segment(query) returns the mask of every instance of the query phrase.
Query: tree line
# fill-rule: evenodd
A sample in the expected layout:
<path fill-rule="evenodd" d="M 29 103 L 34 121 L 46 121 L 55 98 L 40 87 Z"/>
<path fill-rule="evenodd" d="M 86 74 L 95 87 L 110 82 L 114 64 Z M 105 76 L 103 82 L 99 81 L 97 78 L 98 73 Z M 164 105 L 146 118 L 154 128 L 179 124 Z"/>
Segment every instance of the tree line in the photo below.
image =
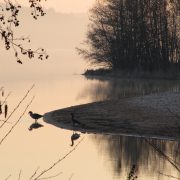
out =
<path fill-rule="evenodd" d="M 152 72 L 153 71 L 166 70 L 172 67 L 179 67 L 180 53 L 180 0 L 103 0 L 99 0 L 90 12 L 90 22 L 85 43 L 86 48 L 78 48 L 79 53 L 93 64 L 96 64 L 116 70 L 135 70 L 148 71 Z"/>

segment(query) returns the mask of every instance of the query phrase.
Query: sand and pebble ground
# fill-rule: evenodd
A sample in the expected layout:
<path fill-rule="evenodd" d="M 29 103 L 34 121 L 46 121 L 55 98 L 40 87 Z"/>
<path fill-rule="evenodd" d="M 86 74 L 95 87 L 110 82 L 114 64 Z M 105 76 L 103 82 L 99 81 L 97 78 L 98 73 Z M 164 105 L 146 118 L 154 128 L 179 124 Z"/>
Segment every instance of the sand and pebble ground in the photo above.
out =
<path fill-rule="evenodd" d="M 180 138 L 180 92 L 162 92 L 164 93 L 151 94 L 143 96 L 130 98 L 125 98 L 92 103 L 70 107 L 63 109 L 53 111 L 45 114 L 44 119 L 45 122 L 52 124 L 58 127 L 73 130 L 73 129 L 71 118 L 71 112 L 74 112 L 75 118 L 79 121 L 84 124 L 84 126 L 78 125 L 74 128 L 74 130 L 85 132 L 119 134 L 135 135 L 139 136 L 152 137 L 167 138 L 179 140 Z"/>

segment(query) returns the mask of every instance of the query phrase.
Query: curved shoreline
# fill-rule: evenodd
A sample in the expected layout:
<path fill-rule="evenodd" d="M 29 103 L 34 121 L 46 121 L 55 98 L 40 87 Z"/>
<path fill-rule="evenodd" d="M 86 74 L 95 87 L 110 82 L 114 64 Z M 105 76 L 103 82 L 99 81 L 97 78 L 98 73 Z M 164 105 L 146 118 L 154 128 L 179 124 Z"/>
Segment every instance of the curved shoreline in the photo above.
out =
<path fill-rule="evenodd" d="M 164 93 L 152 94 L 140 97 L 128 98 L 98 102 L 75 106 L 53 111 L 45 114 L 44 119 L 45 122 L 56 126 L 65 129 L 73 130 L 71 118 L 70 113 L 74 112 L 76 118 L 85 125 L 85 127 L 77 126 L 74 129 L 74 130 L 83 132 L 84 133 L 95 133 L 127 135 L 143 137 L 164 139 L 179 140 L 180 138 L 180 119 L 177 117 L 180 117 L 180 93 L 176 92 L 166 92 Z"/>

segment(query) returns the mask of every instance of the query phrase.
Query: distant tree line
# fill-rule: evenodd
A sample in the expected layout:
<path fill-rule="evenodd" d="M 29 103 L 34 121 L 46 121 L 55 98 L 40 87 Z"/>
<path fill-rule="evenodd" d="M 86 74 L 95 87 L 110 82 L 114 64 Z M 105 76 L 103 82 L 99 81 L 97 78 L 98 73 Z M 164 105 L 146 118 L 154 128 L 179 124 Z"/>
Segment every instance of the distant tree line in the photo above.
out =
<path fill-rule="evenodd" d="M 90 12 L 90 22 L 85 43 L 88 48 L 79 48 L 78 51 L 81 54 L 92 63 L 105 66 L 113 69 L 114 70 L 132 70 L 153 71 L 166 70 L 170 67 L 179 67 L 180 63 L 180 0 L 107 0 L 99 0 Z"/>

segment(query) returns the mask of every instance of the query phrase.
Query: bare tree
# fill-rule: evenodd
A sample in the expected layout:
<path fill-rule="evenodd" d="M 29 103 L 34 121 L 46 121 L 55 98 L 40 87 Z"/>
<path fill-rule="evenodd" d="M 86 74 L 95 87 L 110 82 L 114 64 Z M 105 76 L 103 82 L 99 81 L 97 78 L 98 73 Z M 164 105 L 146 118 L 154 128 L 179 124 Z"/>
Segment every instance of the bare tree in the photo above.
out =
<path fill-rule="evenodd" d="M 34 50 L 30 48 L 26 48 L 24 44 L 25 42 L 29 42 L 30 44 L 30 39 L 27 37 L 15 37 L 14 30 L 15 27 L 16 29 L 19 25 L 20 27 L 19 12 L 21 11 L 22 7 L 16 0 L 3 0 L 3 1 L 0 5 L 0 32 L 1 40 L 4 44 L 6 50 L 8 50 L 13 49 L 14 51 L 15 56 L 18 63 L 22 64 L 22 56 L 26 56 L 30 59 L 36 57 L 41 60 L 49 58 L 47 54 L 43 48 L 39 48 L 35 50 Z M 31 13 L 32 17 L 37 21 L 38 17 L 46 15 L 41 5 L 41 0 L 29 0 L 29 6 L 31 9 Z"/>
<path fill-rule="evenodd" d="M 180 18 L 180 5 L 178 0 L 168 1 L 170 0 L 138 0 L 134 1 L 128 0 L 107 0 L 103 1 L 98 1 L 91 11 L 89 28 L 87 34 L 85 44 L 88 48 L 78 48 L 79 53 L 91 62 L 91 63 L 104 65 L 114 70 L 126 70 L 130 71 L 134 70 L 153 71 L 166 70 L 172 67 L 179 67 L 180 51 Z"/>

